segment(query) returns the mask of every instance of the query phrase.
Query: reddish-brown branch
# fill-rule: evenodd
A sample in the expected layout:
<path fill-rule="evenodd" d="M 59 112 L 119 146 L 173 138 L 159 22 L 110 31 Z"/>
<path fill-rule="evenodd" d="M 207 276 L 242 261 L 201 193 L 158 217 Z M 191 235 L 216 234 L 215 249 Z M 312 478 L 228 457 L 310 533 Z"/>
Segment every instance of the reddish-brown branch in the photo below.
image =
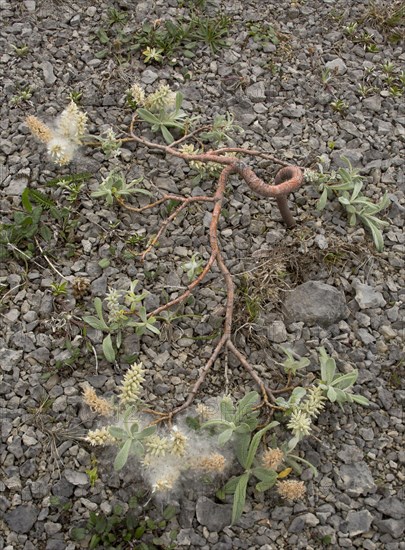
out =
<path fill-rule="evenodd" d="M 186 161 L 215 162 L 224 166 L 218 180 L 215 192 L 212 197 L 204 196 L 186 198 L 175 195 L 166 195 L 154 203 L 138 209 L 129 206 L 120 199 L 120 204 L 133 211 L 140 212 L 159 205 L 168 200 L 176 200 L 181 203 L 161 225 L 157 234 L 143 254 L 142 259 L 154 245 L 167 227 L 176 217 L 183 210 L 192 202 L 210 202 L 214 204 L 209 230 L 209 236 L 211 255 L 200 275 L 193 281 L 181 295 L 151 312 L 148 317 L 155 316 L 165 310 L 186 300 L 194 289 L 201 283 L 216 262 L 224 279 L 227 295 L 223 333 L 184 403 L 166 415 L 161 413 L 155 423 L 165 419 L 171 421 L 172 417 L 185 409 L 190 405 L 222 350 L 229 350 L 239 361 L 260 388 L 273 407 L 276 401 L 275 394 L 284 393 L 292 389 L 288 381 L 286 387 L 279 390 L 271 390 L 262 380 L 244 356 L 231 341 L 234 300 L 234 285 L 231 274 L 225 264 L 219 248 L 218 237 L 218 225 L 227 182 L 231 174 L 237 174 L 242 177 L 250 189 L 258 195 L 266 197 L 275 197 L 283 219 L 289 228 L 295 223 L 288 206 L 287 195 L 298 189 L 303 180 L 303 173 L 301 169 L 269 155 L 266 156 L 274 162 L 282 165 L 275 178 L 275 185 L 266 184 L 250 167 L 236 158 L 223 156 L 227 151 L 265 158 L 265 154 L 241 148 L 224 148 L 197 154 L 187 154 L 173 148 L 186 140 L 198 134 L 203 128 L 194 131 L 170 145 L 156 144 L 134 134 L 134 116 L 130 129 L 132 140 L 151 149 L 156 149 Z"/>

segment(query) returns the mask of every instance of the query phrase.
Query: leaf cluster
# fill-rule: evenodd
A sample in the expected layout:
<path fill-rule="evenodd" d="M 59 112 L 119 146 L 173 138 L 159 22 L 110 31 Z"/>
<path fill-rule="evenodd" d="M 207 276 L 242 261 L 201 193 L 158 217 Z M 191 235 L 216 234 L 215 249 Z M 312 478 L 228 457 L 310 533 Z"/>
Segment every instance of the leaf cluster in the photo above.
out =
<path fill-rule="evenodd" d="M 272 487 L 276 482 L 278 476 L 277 472 L 254 465 L 255 458 L 262 438 L 266 432 L 279 424 L 276 420 L 254 433 L 258 426 L 259 411 L 254 407 L 258 404 L 259 396 L 257 392 L 250 392 L 241 399 L 235 408 L 230 397 L 224 397 L 220 404 L 221 419 L 213 419 L 205 423 L 200 427 L 212 429 L 218 432 L 218 444 L 222 446 L 231 440 L 235 454 L 244 471 L 240 476 L 232 477 L 217 494 L 218 498 L 224 499 L 226 495 L 233 495 L 232 524 L 236 523 L 241 516 L 246 499 L 246 492 L 249 481 L 252 475 L 259 480 L 255 490 L 264 491 Z"/>
<path fill-rule="evenodd" d="M 109 426 L 109 434 L 116 439 L 120 448 L 116 456 L 114 463 L 114 469 L 117 471 L 121 470 L 125 465 L 130 455 L 141 456 L 144 454 L 144 448 L 142 441 L 146 438 L 154 434 L 156 430 L 156 426 L 150 426 L 141 430 L 139 424 L 131 418 L 134 412 L 134 407 L 129 407 L 125 412 L 123 416 L 123 428 L 115 426 Z"/>
<path fill-rule="evenodd" d="M 91 197 L 104 198 L 108 206 L 112 206 L 114 202 L 114 199 L 126 197 L 132 195 L 141 194 L 151 196 L 151 193 L 145 189 L 135 187 L 144 180 L 141 178 L 135 179 L 128 183 L 127 184 L 123 172 L 112 171 L 101 183 L 96 191 L 92 192 Z"/>
<path fill-rule="evenodd" d="M 320 388 L 324 390 L 327 397 L 332 403 L 337 402 L 340 406 L 346 402 L 352 403 L 354 402 L 365 406 L 369 404 L 368 399 L 360 395 L 353 394 L 351 390 L 353 386 L 356 382 L 358 377 L 358 371 L 356 369 L 346 374 L 343 374 L 336 372 L 336 363 L 334 359 L 327 354 L 325 349 L 322 346 L 319 350 L 319 358 L 321 369 L 321 380 L 319 384 Z"/>
<path fill-rule="evenodd" d="M 103 513 L 90 512 L 89 519 L 84 527 L 74 527 L 71 531 L 72 540 L 82 543 L 89 539 L 88 546 L 89 550 L 124 550 L 130 547 L 134 550 L 155 550 L 159 549 L 174 550 L 177 531 L 170 531 L 169 538 L 172 542 L 167 545 L 162 537 L 168 526 L 168 522 L 176 515 L 176 509 L 170 505 L 163 510 L 162 517 L 158 519 L 153 519 L 144 513 L 140 515 L 138 499 L 134 497 L 130 499 L 128 512 L 124 513 L 123 506 L 115 505 L 110 516 Z"/>
<path fill-rule="evenodd" d="M 157 53 L 144 61 L 155 61 L 160 63 L 176 54 L 180 51 L 185 58 L 194 58 L 195 50 L 201 47 L 202 43 L 209 47 L 214 54 L 221 48 L 227 47 L 226 37 L 230 30 L 231 20 L 228 16 L 221 14 L 212 16 L 200 14 L 197 10 L 193 10 L 191 16 L 179 17 L 175 20 L 153 21 L 147 21 L 134 33 L 128 32 L 125 28 L 124 21 L 116 21 L 108 27 L 98 29 L 95 36 L 105 48 L 96 53 L 96 57 L 101 58 L 106 57 L 112 51 L 121 54 L 144 51 Z"/>
<path fill-rule="evenodd" d="M 376 248 L 378 252 L 382 251 L 384 247 L 382 228 L 389 225 L 389 222 L 379 219 L 376 214 L 387 208 L 390 203 L 387 193 L 382 197 L 378 203 L 374 203 L 367 197 L 361 193 L 363 186 L 363 179 L 352 166 L 348 159 L 342 158 L 347 163 L 348 168 L 340 168 L 337 173 L 329 175 L 325 174 L 321 174 L 319 189 L 321 195 L 317 205 L 317 210 L 323 210 L 331 193 L 335 193 L 338 197 L 339 202 L 345 209 L 347 213 L 350 226 L 355 226 L 358 218 L 371 233 Z M 336 178 L 339 183 L 330 183 L 330 180 Z"/>
<path fill-rule="evenodd" d="M 137 113 L 140 119 L 150 124 L 152 131 L 156 132 L 160 131 L 163 137 L 168 144 L 172 143 L 174 140 L 173 134 L 169 131 L 169 128 L 176 128 L 184 131 L 186 121 L 189 122 L 188 116 L 181 108 L 183 100 L 183 95 L 179 92 L 176 93 L 175 105 L 173 109 L 161 108 L 158 113 L 154 113 L 144 108 L 138 108 Z"/>
<path fill-rule="evenodd" d="M 102 347 L 105 358 L 110 362 L 114 363 L 116 359 L 116 349 L 119 350 L 122 343 L 122 331 L 127 328 L 134 328 L 137 335 L 142 337 L 147 331 L 159 336 L 160 332 L 155 325 L 157 321 L 156 317 L 148 316 L 145 308 L 142 302 L 148 293 L 146 291 L 139 294 L 134 293 L 138 281 L 131 281 L 130 289 L 125 294 L 125 304 L 128 309 L 121 309 L 119 318 L 115 321 L 109 322 L 104 317 L 102 300 L 97 296 L 94 301 L 94 306 L 97 316 L 91 315 L 83 317 L 83 321 L 95 329 L 108 333 L 103 340 Z M 112 335 L 115 335 L 115 347 L 113 342 Z M 135 314 L 136 318 L 132 318 Z"/>

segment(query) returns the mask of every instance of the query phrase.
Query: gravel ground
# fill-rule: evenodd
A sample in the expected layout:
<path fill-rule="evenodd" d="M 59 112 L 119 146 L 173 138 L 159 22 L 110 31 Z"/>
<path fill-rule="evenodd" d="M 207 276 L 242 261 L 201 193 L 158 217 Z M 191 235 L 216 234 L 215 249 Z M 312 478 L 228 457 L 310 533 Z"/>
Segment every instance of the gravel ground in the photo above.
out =
<path fill-rule="evenodd" d="M 108 162 L 100 151 L 83 150 L 68 168 L 57 169 L 30 135 L 23 119 L 32 113 L 47 121 L 63 110 L 71 92 L 82 92 L 81 106 L 88 114 L 93 134 L 111 126 L 123 132 L 130 116 L 123 97 L 134 79 L 150 89 L 161 79 L 185 94 L 187 108 L 208 119 L 229 109 L 245 131 L 236 144 L 264 149 L 291 163 L 310 167 L 320 155 L 332 170 L 346 155 L 366 179 L 366 195 L 376 200 L 387 190 L 392 202 L 383 217 L 391 223 L 384 233 L 385 252 L 376 254 L 370 236 L 359 226 L 349 229 L 343 211 L 331 205 L 320 215 L 315 209 L 317 190 L 307 183 L 293 197 L 298 228 L 285 230 L 274 202 L 254 197 L 239 180 L 231 181 L 225 217 L 220 224 L 221 247 L 238 286 L 250 271 L 248 294 L 254 286 L 263 288 L 260 316 L 250 323 L 245 301 L 239 297 L 235 341 L 270 384 L 281 380 L 275 360 L 280 360 L 279 344 L 287 345 L 301 355 L 313 357 L 320 344 L 336 356 L 340 370 L 359 368 L 357 391 L 371 400 L 369 408 L 329 406 L 319 420 L 314 435 L 301 444 L 302 453 L 318 467 L 320 475 L 313 479 L 310 469 L 302 473 L 308 496 L 293 506 L 273 495 L 251 495 L 239 524 L 226 527 L 228 510 L 212 502 L 214 490 L 188 486 L 175 498 L 180 508 L 170 527 L 179 531 L 176 547 L 224 550 L 236 548 L 255 550 L 317 548 L 403 549 L 404 515 L 403 387 L 404 211 L 403 143 L 405 128 L 403 97 L 391 92 L 382 65 L 392 61 L 397 72 L 404 69 L 405 54 L 401 44 L 390 41 L 390 29 L 382 28 L 366 0 L 224 1 L 206 9 L 221 10 L 232 18 L 227 47 L 215 53 L 200 47 L 193 60 L 177 52 L 177 64 L 144 65 L 139 54 L 123 55 L 118 35 L 107 44 L 111 49 L 106 57 L 96 31 L 108 27 L 108 8 L 127 14 L 123 25 L 127 35 L 147 20 L 175 18 L 189 10 L 189 2 L 110 2 L 29 0 L 1 2 L 2 98 L 0 125 L 1 222 L 6 223 L 21 206 L 21 192 L 28 186 L 50 192 L 43 184 L 62 174 L 89 172 L 91 177 L 75 202 L 68 203 L 66 192 L 58 186 L 51 190 L 53 201 L 72 210 L 65 222 L 49 222 L 54 235 L 50 245 L 40 242 L 31 261 L 11 256 L 0 268 L 1 453 L 0 506 L 0 550 L 58 550 L 80 548 L 70 537 L 70 527 L 82 524 L 92 510 L 108 512 L 114 502 L 126 503 L 140 484 L 129 467 L 119 475 L 112 472 L 112 457 L 89 447 L 81 438 L 98 421 L 81 402 L 81 388 L 87 380 L 102 394 L 113 394 L 128 364 L 113 367 L 101 358 L 101 333 L 89 330 L 84 342 L 80 319 L 92 310 L 93 297 L 105 295 L 107 287 L 126 288 L 135 277 L 150 294 L 145 303 L 150 311 L 168 295 L 173 298 L 188 282 L 181 265 L 195 252 L 207 259 L 207 217 L 199 206 L 178 218 L 142 266 L 130 254 L 129 238 L 153 234 L 165 213 L 163 209 L 141 217 L 90 199 L 90 193 L 113 166 L 122 166 L 128 178 L 144 175 L 150 188 L 185 194 L 197 192 L 186 164 L 128 146 L 119 158 Z M 222 283 L 214 273 L 180 312 L 197 316 L 178 320 L 163 329 L 161 338 L 125 336 L 124 352 L 137 355 L 146 368 L 146 400 L 161 410 L 181 404 L 214 344 L 209 337 L 219 328 L 224 300 Z M 315 305 L 314 319 L 303 318 L 296 299 L 281 308 L 285 293 L 308 281 L 309 300 Z M 203 387 L 200 400 L 220 394 L 224 386 L 223 365 L 219 360 Z M 230 357 L 230 392 L 237 398 L 254 385 Z M 90 286 L 83 298 L 73 295 L 71 283 L 77 277 L 89 278 Z M 69 281 L 66 295 L 54 296 L 51 284 L 62 281 L 55 268 Z M 96 453 L 99 478 L 92 487 L 86 474 Z M 273 26 L 280 40 L 277 46 L 265 38 L 264 21 Z M 360 25 L 353 36 L 343 29 L 356 20 Z M 330 107 L 338 98 L 345 102 L 343 113 Z M 331 81 L 322 82 L 324 67 L 330 68 Z M 108 257 L 110 265 L 103 269 L 98 261 Z M 213 185 L 208 181 L 199 184 L 205 192 Z M 259 175 L 271 168 L 261 161 Z M 369 88 L 362 98 L 358 84 Z M 54 506 L 56 496 L 66 507 Z M 99 353 L 97 364 L 91 346 Z"/>

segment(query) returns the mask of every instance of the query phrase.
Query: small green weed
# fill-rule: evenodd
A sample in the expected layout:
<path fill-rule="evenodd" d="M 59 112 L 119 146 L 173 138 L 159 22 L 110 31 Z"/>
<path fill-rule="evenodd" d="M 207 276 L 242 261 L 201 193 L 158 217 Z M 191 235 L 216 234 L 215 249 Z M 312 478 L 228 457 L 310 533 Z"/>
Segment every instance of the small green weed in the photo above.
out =
<path fill-rule="evenodd" d="M 172 550 L 176 548 L 175 541 L 177 537 L 177 531 L 170 531 L 167 537 L 162 538 L 170 521 L 174 516 L 176 512 L 173 506 L 167 506 L 163 511 L 162 518 L 154 519 L 145 514 L 144 509 L 142 516 L 139 512 L 140 508 L 137 497 L 130 498 L 128 511 L 124 512 L 123 506 L 115 505 L 110 516 L 102 513 L 90 512 L 89 519 L 84 527 L 74 527 L 71 531 L 71 536 L 74 541 L 84 543 L 88 541 L 87 546 L 88 550 L 123 550 L 129 548 L 141 550 L 156 550 L 160 548 L 167 550 Z"/>
<path fill-rule="evenodd" d="M 333 193 L 337 195 L 338 201 L 342 204 L 346 211 L 349 219 L 349 226 L 355 226 L 358 218 L 372 235 L 375 246 L 377 251 L 381 252 L 384 246 L 381 228 L 390 224 L 386 221 L 381 220 L 375 215 L 385 209 L 390 203 L 387 192 L 378 203 L 374 203 L 367 197 L 361 193 L 363 186 L 363 179 L 353 167 L 348 159 L 342 158 L 347 164 L 347 168 L 341 168 L 335 173 L 327 174 L 323 172 L 322 165 L 319 165 L 319 173 L 307 171 L 306 176 L 309 180 L 318 183 L 318 190 L 322 193 L 317 205 L 317 210 L 324 210 L 328 199 Z M 335 179 L 339 183 L 332 183 Z"/>

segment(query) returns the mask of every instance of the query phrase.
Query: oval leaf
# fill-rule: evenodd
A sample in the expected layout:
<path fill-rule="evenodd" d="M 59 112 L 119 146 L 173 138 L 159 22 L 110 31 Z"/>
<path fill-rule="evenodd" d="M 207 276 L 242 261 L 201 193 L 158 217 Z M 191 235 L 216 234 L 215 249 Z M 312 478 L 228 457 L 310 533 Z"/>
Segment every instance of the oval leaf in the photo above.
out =
<path fill-rule="evenodd" d="M 111 336 L 109 333 L 104 339 L 102 344 L 103 352 L 108 362 L 114 363 L 115 361 L 115 357 L 116 357 L 112 342 Z"/>
<path fill-rule="evenodd" d="M 121 470 L 127 462 L 129 454 L 129 451 L 131 447 L 132 441 L 131 439 L 128 439 L 124 444 L 118 453 L 115 459 L 114 464 L 114 470 L 117 471 Z"/>
<path fill-rule="evenodd" d="M 242 514 L 246 499 L 246 490 L 250 475 L 248 472 L 246 472 L 240 476 L 238 483 L 235 490 L 233 505 L 232 514 L 232 525 L 236 523 L 240 518 Z"/>

